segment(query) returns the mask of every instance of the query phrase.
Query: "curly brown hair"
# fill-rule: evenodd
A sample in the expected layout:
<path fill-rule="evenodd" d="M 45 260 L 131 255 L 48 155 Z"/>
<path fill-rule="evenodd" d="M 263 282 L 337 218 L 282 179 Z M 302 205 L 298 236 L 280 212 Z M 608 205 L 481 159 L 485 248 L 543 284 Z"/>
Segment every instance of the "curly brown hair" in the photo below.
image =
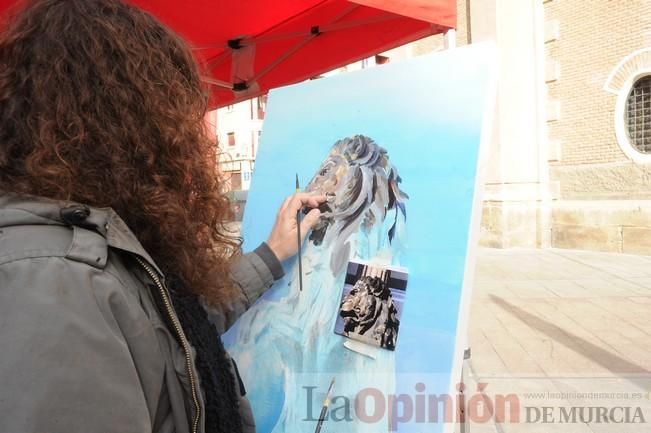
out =
<path fill-rule="evenodd" d="M 38 0 L 29 3 L 6 25 L 0 37 L 0 190 L 79 202 L 99 207 L 112 207 L 124 220 L 163 270 L 178 277 L 193 291 L 216 303 L 228 296 L 232 286 L 229 276 L 230 262 L 239 251 L 240 242 L 225 227 L 231 207 L 222 190 L 216 168 L 216 143 L 210 139 L 204 121 L 208 93 L 200 78 L 200 69 L 185 42 L 148 13 L 116 0 Z"/>

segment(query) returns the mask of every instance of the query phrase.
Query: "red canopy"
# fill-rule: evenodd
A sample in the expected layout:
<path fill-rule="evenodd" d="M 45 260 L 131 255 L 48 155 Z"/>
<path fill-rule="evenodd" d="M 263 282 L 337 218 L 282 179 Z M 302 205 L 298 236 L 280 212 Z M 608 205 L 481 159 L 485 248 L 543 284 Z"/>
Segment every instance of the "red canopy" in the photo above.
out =
<path fill-rule="evenodd" d="M 151 12 L 187 39 L 194 48 L 198 59 L 205 60 L 211 76 L 206 78 L 212 85 L 212 106 L 221 106 L 256 96 L 276 87 L 298 82 L 389 49 L 454 27 L 456 23 L 456 0 L 195 0 L 187 3 L 171 0 L 130 0 L 135 4 Z"/>
<path fill-rule="evenodd" d="M 176 0 L 128 0 L 152 13 L 186 39 L 193 46 L 197 59 L 207 64 L 208 76 L 204 80 L 212 85 L 212 106 L 222 106 L 263 94 L 272 88 L 297 82 L 412 41 L 453 28 L 456 22 L 456 0 L 195 0 L 184 2 Z M 0 7 L 5 6 L 13 1 L 1 0 Z"/>

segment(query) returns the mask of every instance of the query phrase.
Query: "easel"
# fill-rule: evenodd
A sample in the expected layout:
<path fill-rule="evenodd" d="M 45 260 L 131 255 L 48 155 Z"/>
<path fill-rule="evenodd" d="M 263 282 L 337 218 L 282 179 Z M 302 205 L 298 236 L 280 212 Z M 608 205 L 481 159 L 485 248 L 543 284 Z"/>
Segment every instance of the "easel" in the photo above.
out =
<path fill-rule="evenodd" d="M 469 361 L 471 357 L 471 350 L 469 347 L 464 350 L 459 383 L 460 384 L 457 396 L 457 402 L 461 401 L 465 401 L 465 379 L 464 374 L 470 370 L 469 365 Z M 466 418 L 465 407 L 459 404 L 458 409 L 459 429 L 459 433 L 469 433 L 469 427 L 466 422 Z"/>

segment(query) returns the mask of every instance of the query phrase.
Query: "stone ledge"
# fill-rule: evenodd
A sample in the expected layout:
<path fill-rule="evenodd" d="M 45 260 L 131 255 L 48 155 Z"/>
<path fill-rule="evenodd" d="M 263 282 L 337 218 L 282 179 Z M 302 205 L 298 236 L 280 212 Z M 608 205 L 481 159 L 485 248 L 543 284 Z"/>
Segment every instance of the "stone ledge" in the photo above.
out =
<path fill-rule="evenodd" d="M 545 82 L 550 83 L 558 80 L 560 76 L 560 65 L 558 61 L 551 60 L 547 60 L 545 67 Z"/>
<path fill-rule="evenodd" d="M 527 247 L 534 248 L 549 246 L 548 225 L 548 209 L 536 202 L 484 202 L 481 223 L 480 245 L 495 248 Z"/>
<path fill-rule="evenodd" d="M 548 162 L 557 162 L 561 160 L 561 144 L 560 140 L 550 140 L 547 142 L 548 148 Z M 557 186 L 557 192 L 556 197 L 560 196 L 560 182 L 555 182 Z"/>
<path fill-rule="evenodd" d="M 625 200 L 640 199 L 651 199 L 651 164 L 639 165 L 626 160 L 612 163 L 576 165 L 555 165 L 549 168 L 551 179 L 559 181 L 561 186 L 561 197 L 566 200 L 596 200 L 619 199 Z"/>
<path fill-rule="evenodd" d="M 554 224 L 576 226 L 615 227 L 646 227 L 651 228 L 651 201 L 647 200 L 624 200 L 620 201 L 610 200 L 602 201 L 588 201 L 584 202 L 578 201 L 559 201 L 554 203 L 552 210 L 552 220 Z"/>
<path fill-rule="evenodd" d="M 545 22 L 544 27 L 544 42 L 547 43 L 554 41 L 558 39 L 560 34 L 560 29 L 559 20 L 553 19 L 554 20 L 549 20 Z"/>
<path fill-rule="evenodd" d="M 519 204 L 524 204 L 531 202 L 553 200 L 559 197 L 560 193 L 560 183 L 553 181 L 548 182 L 504 183 L 487 183 L 484 185 L 483 198 L 484 202 L 494 202 L 498 203 L 511 202 Z"/>
<path fill-rule="evenodd" d="M 622 237 L 621 236 L 621 228 L 617 227 L 600 227 L 576 225 L 562 225 L 554 224 L 552 227 L 552 247 L 570 249 L 582 249 L 605 252 L 621 252 Z"/>
<path fill-rule="evenodd" d="M 561 102 L 558 100 L 548 100 L 546 106 L 546 122 L 552 122 L 557 121 L 561 119 Z"/>
<path fill-rule="evenodd" d="M 483 206 L 480 245 L 498 248 L 527 247 L 553 247 L 557 248 L 646 255 L 651 255 L 651 200 L 561 201 L 545 202 L 532 201 L 512 202 L 502 202 L 484 201 Z"/>
<path fill-rule="evenodd" d="M 624 227 L 622 231 L 623 239 L 623 251 L 621 252 L 632 254 L 651 255 L 651 227 Z"/>

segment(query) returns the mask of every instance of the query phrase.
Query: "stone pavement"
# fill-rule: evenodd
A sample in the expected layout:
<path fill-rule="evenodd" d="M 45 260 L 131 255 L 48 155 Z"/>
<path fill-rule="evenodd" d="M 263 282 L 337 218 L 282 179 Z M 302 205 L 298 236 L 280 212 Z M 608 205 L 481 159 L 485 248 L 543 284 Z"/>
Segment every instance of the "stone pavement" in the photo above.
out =
<path fill-rule="evenodd" d="M 555 249 L 535 250 L 508 250 L 480 249 L 471 305 L 469 338 L 472 356 L 466 366 L 466 399 L 475 395 L 478 384 L 483 384 L 486 397 L 479 404 L 469 405 L 466 431 L 478 433 L 495 432 L 553 432 L 602 433 L 651 432 L 651 257 Z M 516 395 L 518 422 L 510 422 L 508 409 L 501 422 L 483 422 L 483 409 L 492 404 L 494 414 L 499 408 L 510 408 L 500 396 Z"/>

